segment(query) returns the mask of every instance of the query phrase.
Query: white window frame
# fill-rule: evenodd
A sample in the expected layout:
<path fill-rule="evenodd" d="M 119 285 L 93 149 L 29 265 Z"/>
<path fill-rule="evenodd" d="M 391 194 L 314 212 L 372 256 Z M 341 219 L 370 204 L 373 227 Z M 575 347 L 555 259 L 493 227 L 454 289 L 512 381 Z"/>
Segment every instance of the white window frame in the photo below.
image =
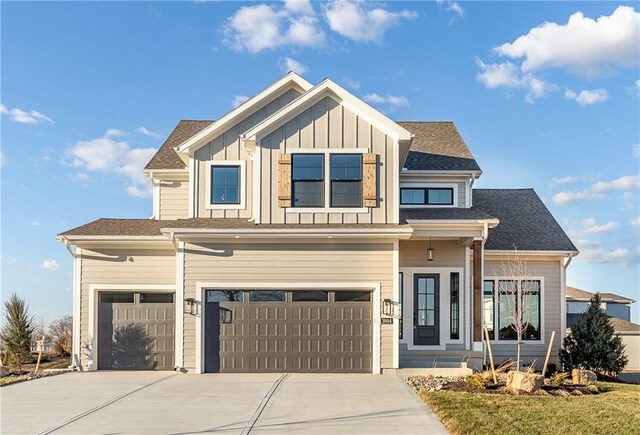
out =
<path fill-rule="evenodd" d="M 205 188 L 206 201 L 205 202 L 205 209 L 210 210 L 244 210 L 246 207 L 246 180 L 247 176 L 246 171 L 246 161 L 242 160 L 225 160 L 223 161 L 208 161 L 206 165 Z M 239 204 L 212 204 L 211 201 L 212 177 L 212 166 L 238 166 L 240 171 L 239 177 L 240 181 L 239 190 Z"/>
<path fill-rule="evenodd" d="M 412 183 L 400 182 L 400 189 L 398 193 L 399 198 L 400 208 L 457 208 L 461 207 L 458 198 L 458 183 L 438 183 L 424 182 L 418 183 L 416 182 Z M 422 188 L 426 189 L 431 188 L 448 188 L 453 189 L 453 204 L 449 205 L 428 205 L 406 204 L 401 204 L 401 188 Z"/>
<path fill-rule="evenodd" d="M 540 281 L 540 340 L 528 340 L 523 339 L 523 344 L 545 344 L 546 340 L 545 323 L 545 284 L 543 276 L 520 277 L 498 276 L 486 276 L 483 280 L 483 286 L 485 281 L 494 281 L 494 337 L 491 341 L 491 343 L 502 344 L 516 344 L 518 340 L 503 340 L 499 339 L 499 293 L 498 282 L 502 280 L 513 280 L 518 281 L 518 303 L 521 304 L 521 281 Z M 484 340 L 484 333 L 483 335 L 483 342 Z"/>
<path fill-rule="evenodd" d="M 332 154 L 364 154 L 369 153 L 369 150 L 364 148 L 355 148 L 351 149 L 341 148 L 306 148 L 304 149 L 291 149 L 286 151 L 291 155 L 298 154 L 319 154 L 323 155 L 324 163 L 323 171 L 324 181 L 324 207 L 287 207 L 285 211 L 289 213 L 368 213 L 370 208 L 364 207 L 330 207 L 331 199 L 330 158 Z"/>

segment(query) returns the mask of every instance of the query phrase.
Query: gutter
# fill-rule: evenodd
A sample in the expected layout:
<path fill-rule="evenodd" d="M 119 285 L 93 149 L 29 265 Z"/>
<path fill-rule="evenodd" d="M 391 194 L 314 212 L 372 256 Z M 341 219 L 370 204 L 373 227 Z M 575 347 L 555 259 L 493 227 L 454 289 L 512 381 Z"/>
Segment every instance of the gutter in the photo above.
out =
<path fill-rule="evenodd" d="M 63 243 L 66 249 L 67 249 L 74 259 L 77 258 L 77 254 L 70 248 L 71 243 L 67 237 L 65 236 L 57 236 L 56 239 L 58 242 Z"/>

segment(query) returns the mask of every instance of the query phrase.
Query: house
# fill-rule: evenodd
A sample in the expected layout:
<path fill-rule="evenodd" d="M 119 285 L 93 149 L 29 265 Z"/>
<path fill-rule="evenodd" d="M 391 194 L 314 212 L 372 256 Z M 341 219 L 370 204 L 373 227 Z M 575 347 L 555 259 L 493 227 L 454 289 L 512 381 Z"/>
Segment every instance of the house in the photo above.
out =
<path fill-rule="evenodd" d="M 216 121 L 181 121 L 143 171 L 153 183 L 153 215 L 151 219 L 99 219 L 58 235 L 74 257 L 74 362 L 80 370 L 125 369 L 159 369 L 193 372 L 347 372 L 392 373 L 401 368 L 458 365 L 465 359 L 479 368 L 486 357 L 482 326 L 487 326 L 496 360 L 512 357 L 516 349 L 507 309 L 514 298 L 500 291 L 509 282 L 527 283 L 530 290 L 517 296 L 534 306 L 522 353 L 528 358 L 542 362 L 552 331 L 565 331 L 565 269 L 578 251 L 532 189 L 473 189 L 483 172 L 452 122 L 395 122 L 327 78 L 315 86 L 291 72 Z M 503 265 L 519 255 L 528 258 L 527 276 L 509 276 Z M 554 341 L 552 355 L 557 355 L 559 340 Z"/>
<path fill-rule="evenodd" d="M 621 337 L 625 347 L 625 352 L 629 360 L 625 370 L 640 370 L 640 325 L 631 322 L 630 316 L 631 306 L 636 300 L 612 293 L 600 293 L 602 307 L 610 318 L 615 331 Z M 587 311 L 591 298 L 595 295 L 593 293 L 573 287 L 566 286 L 567 322 L 567 327 L 572 327 L 583 312 Z"/>

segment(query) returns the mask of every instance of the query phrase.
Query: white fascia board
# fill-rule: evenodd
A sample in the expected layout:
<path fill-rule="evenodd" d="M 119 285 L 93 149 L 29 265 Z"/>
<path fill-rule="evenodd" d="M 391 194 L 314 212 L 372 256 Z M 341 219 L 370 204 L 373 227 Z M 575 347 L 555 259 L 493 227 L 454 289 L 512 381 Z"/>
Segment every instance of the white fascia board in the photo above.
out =
<path fill-rule="evenodd" d="M 548 250 L 547 251 L 543 250 L 493 250 L 485 249 L 484 252 L 485 255 L 489 255 L 493 254 L 498 255 L 515 255 L 522 254 L 530 256 L 534 255 L 543 256 L 573 256 L 578 255 L 579 251 Z"/>
<path fill-rule="evenodd" d="M 449 226 L 456 226 L 481 225 L 487 224 L 495 226 L 499 224 L 499 219 L 461 219 L 459 220 L 407 220 L 408 224 L 415 228 L 421 228 L 423 227 L 427 229 L 432 226 L 438 225 Z"/>
<path fill-rule="evenodd" d="M 177 229 L 167 228 L 163 229 L 163 233 L 171 233 L 175 235 L 176 239 L 183 239 L 190 236 L 214 236 L 218 238 L 245 238 L 252 237 L 257 238 L 272 237 L 276 236 L 280 238 L 314 238 L 318 237 L 323 238 L 373 238 L 371 237 L 401 239 L 409 238 L 412 232 L 411 230 L 369 229 L 364 230 L 346 229 L 263 229 Z"/>
<path fill-rule="evenodd" d="M 472 176 L 479 177 L 482 173 L 482 171 L 471 171 L 449 170 L 409 170 L 402 167 L 401 174 L 403 176 L 421 176 L 426 175 L 455 176 L 457 175 L 467 177 Z"/>
<path fill-rule="evenodd" d="M 413 136 L 410 132 L 329 79 L 325 79 L 319 84 L 297 99 L 293 101 L 240 136 L 245 141 L 257 141 L 259 137 L 264 137 L 280 126 L 299 114 L 307 108 L 326 96 L 332 97 L 337 102 L 361 117 L 365 121 L 379 129 L 397 142 L 412 140 Z"/>
<path fill-rule="evenodd" d="M 239 118 L 251 110 L 253 107 L 261 105 L 268 101 L 274 94 L 280 91 L 284 88 L 294 86 L 305 92 L 309 91 L 313 86 L 304 79 L 295 73 L 290 72 L 283 77 L 239 106 L 234 109 L 198 133 L 191 137 L 181 144 L 174 148 L 178 153 L 189 152 L 190 155 L 207 142 L 209 138 L 213 138 L 217 132 L 222 132 Z"/>
<path fill-rule="evenodd" d="M 65 236 L 70 242 L 83 241 L 112 241 L 116 242 L 121 241 L 167 241 L 168 239 L 164 236 L 110 236 L 78 235 L 76 236 L 71 235 Z"/>

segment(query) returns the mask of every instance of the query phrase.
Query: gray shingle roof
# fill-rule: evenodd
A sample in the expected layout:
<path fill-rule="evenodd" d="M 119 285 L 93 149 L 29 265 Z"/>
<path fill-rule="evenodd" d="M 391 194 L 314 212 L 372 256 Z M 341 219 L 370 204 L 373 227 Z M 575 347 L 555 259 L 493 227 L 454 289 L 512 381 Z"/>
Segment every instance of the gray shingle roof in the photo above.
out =
<path fill-rule="evenodd" d="M 480 171 L 480 168 L 458 131 L 454 123 L 449 121 L 439 121 L 437 122 L 399 122 L 397 123 L 415 135 L 408 155 L 404 165 L 408 170 L 459 170 Z"/>
<path fill-rule="evenodd" d="M 489 214 L 476 208 L 467 209 L 467 208 L 445 208 L 431 208 L 409 209 L 400 209 L 400 222 L 405 222 L 409 220 L 477 220 L 492 219 L 493 217 Z"/>
<path fill-rule="evenodd" d="M 499 226 L 489 231 L 489 236 L 485 246 L 486 250 L 513 250 L 514 246 L 519 250 L 544 251 L 578 251 L 574 245 L 533 189 L 473 189 L 473 207 L 484 211 L 500 220 Z"/>
<path fill-rule="evenodd" d="M 566 298 L 570 300 L 579 301 L 590 301 L 592 297 L 595 293 L 569 286 L 566 286 Z M 607 302 L 622 303 L 626 304 L 635 302 L 635 300 L 619 295 L 612 293 L 605 292 L 607 293 L 600 293 L 600 295 L 602 302 Z"/>
<path fill-rule="evenodd" d="M 480 170 L 471 153 L 462 139 L 453 122 L 399 122 L 397 123 L 415 135 L 405 165 L 408 170 Z M 173 149 L 215 121 L 209 120 L 196 121 L 192 120 L 181 120 L 144 169 L 185 169 L 185 164 Z"/>

